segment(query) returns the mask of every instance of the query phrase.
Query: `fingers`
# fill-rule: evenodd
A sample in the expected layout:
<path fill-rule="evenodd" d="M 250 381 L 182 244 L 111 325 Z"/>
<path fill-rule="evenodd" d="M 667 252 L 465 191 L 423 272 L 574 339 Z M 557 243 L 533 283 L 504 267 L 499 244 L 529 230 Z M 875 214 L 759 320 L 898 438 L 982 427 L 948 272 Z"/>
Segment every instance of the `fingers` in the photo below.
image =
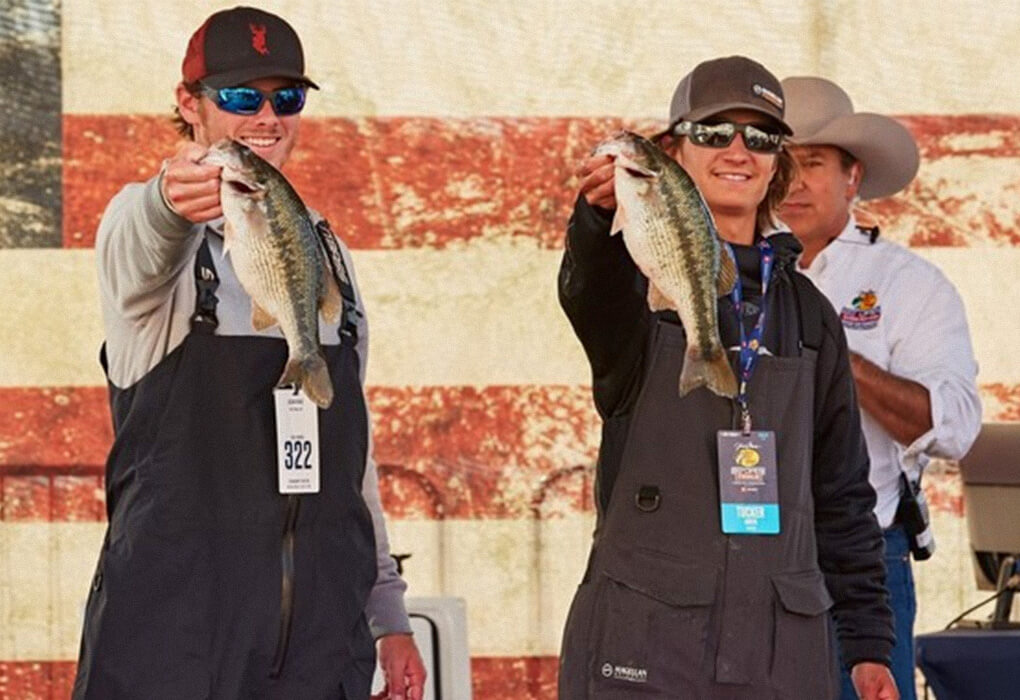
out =
<path fill-rule="evenodd" d="M 406 680 L 402 667 L 398 669 L 386 670 L 385 674 L 389 691 L 389 700 L 408 700 Z"/>
<path fill-rule="evenodd" d="M 577 174 L 581 181 L 580 192 L 589 204 L 611 210 L 616 208 L 613 158 L 605 155 L 588 157 L 577 170 Z"/>
<path fill-rule="evenodd" d="M 219 217 L 222 213 L 220 198 L 220 166 L 202 164 L 198 162 L 207 152 L 206 148 L 196 143 L 190 142 L 181 147 L 173 157 L 166 162 L 160 183 L 161 191 L 168 205 L 180 216 L 194 223 L 201 223 Z"/>
<path fill-rule="evenodd" d="M 426 678 L 426 672 L 419 659 L 415 658 L 416 663 L 410 663 L 407 674 L 407 685 L 408 689 L 407 700 L 422 700 L 424 696 L 424 685 Z"/>

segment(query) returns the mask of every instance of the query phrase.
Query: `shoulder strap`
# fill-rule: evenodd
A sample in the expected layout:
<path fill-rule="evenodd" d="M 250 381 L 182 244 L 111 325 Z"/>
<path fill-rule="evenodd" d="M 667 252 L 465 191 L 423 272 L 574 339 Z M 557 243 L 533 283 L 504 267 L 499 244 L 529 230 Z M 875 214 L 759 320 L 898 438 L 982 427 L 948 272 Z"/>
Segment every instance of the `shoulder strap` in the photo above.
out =
<path fill-rule="evenodd" d="M 216 313 L 216 308 L 218 301 L 215 292 L 219 284 L 219 280 L 208 245 L 208 241 L 203 234 L 203 239 L 195 258 L 194 271 L 196 287 L 196 301 L 194 313 L 191 317 L 191 330 L 198 333 L 213 334 L 218 325 L 218 319 Z"/>
<path fill-rule="evenodd" d="M 822 309 L 817 296 L 819 292 L 815 289 L 809 279 L 798 273 L 792 273 L 791 277 L 793 281 L 793 288 L 797 303 L 800 322 L 801 336 L 800 340 L 802 346 L 818 351 L 822 343 L 823 332 L 822 325 Z"/>
<path fill-rule="evenodd" d="M 360 314 L 358 308 L 352 280 L 343 257 L 338 241 L 329 224 L 324 218 L 314 225 L 325 253 L 325 257 L 334 278 L 337 282 L 341 293 L 343 308 L 340 330 L 341 335 L 347 337 L 356 342 L 358 338 L 358 328 L 357 319 Z"/>

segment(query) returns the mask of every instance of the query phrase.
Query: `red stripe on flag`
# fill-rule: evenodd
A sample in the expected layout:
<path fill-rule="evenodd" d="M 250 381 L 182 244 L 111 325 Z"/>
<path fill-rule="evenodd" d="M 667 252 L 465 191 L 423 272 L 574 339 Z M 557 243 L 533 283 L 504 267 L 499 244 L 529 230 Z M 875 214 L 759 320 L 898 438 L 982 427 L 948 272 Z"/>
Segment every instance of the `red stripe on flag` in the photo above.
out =
<path fill-rule="evenodd" d="M 557 696 L 558 656 L 541 656 L 539 657 L 472 657 L 471 662 L 472 684 L 472 696 L 479 700 L 554 700 Z"/>
<path fill-rule="evenodd" d="M 370 388 L 376 457 L 379 465 L 384 505 L 392 518 L 495 518 L 546 517 L 591 510 L 591 471 L 599 438 L 599 424 L 586 387 L 503 386 L 479 388 L 474 387 Z M 0 402 L 10 409 L 0 415 L 0 519 L 8 521 L 96 522 L 106 517 L 101 475 L 111 436 L 104 389 L 92 387 L 56 389 L 0 389 Z M 1020 422 L 1020 385 L 984 384 L 981 392 L 998 404 L 990 420 Z M 947 480 L 933 497 L 934 507 L 960 514 L 959 488 Z"/>
<path fill-rule="evenodd" d="M 555 700 L 558 658 L 554 656 L 539 657 L 472 657 L 470 661 L 473 698 L 489 700 Z M 65 700 L 70 696 L 76 670 L 76 661 L 42 661 L 10 662 L 0 661 L 0 698 L 15 700 Z"/>
<path fill-rule="evenodd" d="M 547 386 L 481 387 L 370 388 L 368 393 L 373 415 L 375 454 L 379 466 L 385 507 L 393 517 L 501 518 L 573 512 L 590 508 L 590 484 L 585 470 L 575 473 L 574 468 L 593 464 L 597 447 L 598 423 L 587 388 Z M 0 389 L 0 403 L 13 409 L 0 415 L 0 515 L 4 520 L 93 521 L 106 517 L 100 488 L 103 465 L 112 439 L 105 391 L 97 387 L 56 389 Z"/>
<path fill-rule="evenodd" d="M 18 662 L 0 661 L 0 698 L 14 700 L 66 700 L 71 694 L 77 662 L 67 661 L 38 661 Z"/>
<path fill-rule="evenodd" d="M 309 118 L 302 123 L 302 141 L 286 171 L 308 204 L 321 211 L 350 245 L 356 249 L 437 248 L 477 238 L 529 238 L 542 248 L 558 249 L 578 186 L 572 171 L 598 141 L 623 126 L 649 134 L 663 125 L 656 121 L 624 121 L 613 118 L 487 118 L 453 119 L 397 117 L 391 118 Z M 929 162 L 947 158 L 1016 158 L 1020 152 L 1020 115 L 967 115 L 963 116 L 909 116 L 902 119 L 917 137 L 924 159 L 919 177 L 902 195 L 870 204 L 867 208 L 887 225 L 905 218 L 913 231 L 910 245 L 1020 245 L 1020 219 L 1006 220 L 987 214 L 960 213 L 962 205 L 976 205 L 979 194 L 954 194 L 943 177 L 927 176 Z M 180 140 L 163 115 L 64 115 L 63 238 L 66 247 L 90 247 L 105 204 L 125 183 L 146 180 L 158 171 L 162 159 L 172 154 Z M 1020 185 L 1015 174 L 1002 184 L 1001 201 L 1012 202 L 1010 192 Z"/>
<path fill-rule="evenodd" d="M 102 387 L 68 387 L 18 388 L 0 387 L 0 404 L 5 408 L 0 413 L 0 471 L 9 474 L 27 466 L 31 472 L 48 467 L 58 468 L 65 472 L 72 472 L 78 467 L 83 472 L 95 473 L 98 466 L 104 463 L 112 440 L 112 432 L 106 389 Z"/>

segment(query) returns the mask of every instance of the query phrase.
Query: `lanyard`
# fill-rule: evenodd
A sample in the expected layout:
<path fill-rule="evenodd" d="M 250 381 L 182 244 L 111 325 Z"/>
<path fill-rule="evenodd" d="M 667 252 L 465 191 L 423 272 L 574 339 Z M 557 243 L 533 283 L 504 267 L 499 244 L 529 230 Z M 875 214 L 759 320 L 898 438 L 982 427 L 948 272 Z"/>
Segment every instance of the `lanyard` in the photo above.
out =
<path fill-rule="evenodd" d="M 742 431 L 746 434 L 751 431 L 751 420 L 748 403 L 747 387 L 758 361 L 763 342 L 766 314 L 766 303 L 768 287 L 772 272 L 774 259 L 774 251 L 767 239 L 763 239 L 756 245 L 760 249 L 761 265 L 761 296 L 760 311 L 756 322 L 749 336 L 745 331 L 742 312 L 742 286 L 739 271 L 731 296 L 737 315 L 740 345 L 739 370 L 739 389 L 737 400 L 740 406 Z"/>

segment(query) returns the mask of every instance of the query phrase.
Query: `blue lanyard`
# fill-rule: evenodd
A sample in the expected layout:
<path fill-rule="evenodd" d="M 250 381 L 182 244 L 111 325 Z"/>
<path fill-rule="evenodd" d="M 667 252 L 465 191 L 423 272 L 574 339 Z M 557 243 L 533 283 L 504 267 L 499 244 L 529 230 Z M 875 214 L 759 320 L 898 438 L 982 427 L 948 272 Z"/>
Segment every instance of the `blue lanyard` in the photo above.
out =
<path fill-rule="evenodd" d="M 747 387 L 758 361 L 763 342 L 766 314 L 766 303 L 768 287 L 773 268 L 774 250 L 766 238 L 758 242 L 761 260 L 761 296 L 760 311 L 756 322 L 749 336 L 745 330 L 742 311 L 742 286 L 739 271 L 731 296 L 736 311 L 739 331 L 740 351 L 738 372 L 739 388 L 737 399 L 740 406 L 742 431 L 748 434 L 752 428 L 747 393 Z"/>

